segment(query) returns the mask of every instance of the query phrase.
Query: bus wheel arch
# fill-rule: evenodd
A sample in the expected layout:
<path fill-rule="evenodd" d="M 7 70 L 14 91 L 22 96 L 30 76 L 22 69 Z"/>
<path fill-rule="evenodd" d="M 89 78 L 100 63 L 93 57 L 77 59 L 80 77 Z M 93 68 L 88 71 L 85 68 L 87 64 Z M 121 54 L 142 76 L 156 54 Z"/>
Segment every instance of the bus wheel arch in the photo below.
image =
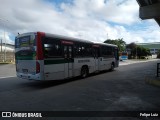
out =
<path fill-rule="evenodd" d="M 81 76 L 82 78 L 86 78 L 88 76 L 89 72 L 89 70 L 88 65 L 83 65 L 81 69 Z"/>

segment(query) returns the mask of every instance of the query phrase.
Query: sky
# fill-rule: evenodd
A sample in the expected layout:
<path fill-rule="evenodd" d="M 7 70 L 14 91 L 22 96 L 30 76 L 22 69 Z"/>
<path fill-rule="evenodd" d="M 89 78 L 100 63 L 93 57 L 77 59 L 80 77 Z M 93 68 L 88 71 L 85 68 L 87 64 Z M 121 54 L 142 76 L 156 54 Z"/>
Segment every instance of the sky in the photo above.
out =
<path fill-rule="evenodd" d="M 157 23 L 153 19 L 145 20 L 141 20 L 139 17 L 139 6 L 136 0 L 11 0 L 0 0 L 0 9 L 1 7 L 0 14 L 0 38 L 4 42 L 6 39 L 7 43 L 15 44 L 14 43 L 15 36 L 19 33 L 22 34 L 22 33 L 39 31 L 44 32 L 56 34 L 60 35 L 88 40 L 95 42 L 103 42 L 107 39 L 119 39 L 123 38 L 124 41 L 128 44 L 132 42 L 141 43 L 155 42 L 159 42 L 160 32 L 160 28 Z"/>

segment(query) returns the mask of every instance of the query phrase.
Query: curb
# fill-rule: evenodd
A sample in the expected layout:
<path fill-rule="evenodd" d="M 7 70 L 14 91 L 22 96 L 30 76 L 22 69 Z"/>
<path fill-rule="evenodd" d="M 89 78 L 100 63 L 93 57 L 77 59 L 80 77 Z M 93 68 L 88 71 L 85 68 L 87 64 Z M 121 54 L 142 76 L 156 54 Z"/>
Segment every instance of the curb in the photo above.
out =
<path fill-rule="evenodd" d="M 3 63 L 4 62 L 0 63 L 0 65 L 12 64 L 16 64 L 13 62 L 5 62 Z"/>
<path fill-rule="evenodd" d="M 160 59 L 153 59 L 149 60 L 141 61 L 136 60 L 138 61 L 130 60 L 126 62 L 123 62 L 118 65 L 122 66 L 132 64 L 138 63 L 142 63 L 154 61 L 160 61 Z"/>
<path fill-rule="evenodd" d="M 155 86 L 160 87 L 160 79 L 158 78 L 145 77 L 145 82 L 148 84 Z"/>

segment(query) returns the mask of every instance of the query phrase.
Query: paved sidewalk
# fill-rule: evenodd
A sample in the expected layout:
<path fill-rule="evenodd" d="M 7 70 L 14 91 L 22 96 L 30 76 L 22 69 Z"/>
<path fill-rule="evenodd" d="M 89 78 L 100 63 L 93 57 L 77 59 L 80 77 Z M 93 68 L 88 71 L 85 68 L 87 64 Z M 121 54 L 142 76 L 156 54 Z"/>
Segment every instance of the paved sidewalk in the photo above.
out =
<path fill-rule="evenodd" d="M 160 62 L 160 59 L 156 59 L 142 60 L 138 60 L 132 59 L 134 60 L 126 60 L 120 61 L 119 65 L 121 66 L 126 65 L 137 63 L 147 62 L 154 61 Z"/>
<path fill-rule="evenodd" d="M 118 65 L 122 66 L 132 64 L 146 62 L 155 61 L 155 63 L 152 67 L 151 69 L 147 70 L 146 71 L 146 75 L 145 73 L 144 79 L 147 85 L 148 84 L 155 86 L 160 87 L 160 77 L 156 77 L 157 67 L 157 63 L 160 63 L 160 59 L 151 59 L 149 60 L 130 60 L 120 61 L 120 64 Z"/>

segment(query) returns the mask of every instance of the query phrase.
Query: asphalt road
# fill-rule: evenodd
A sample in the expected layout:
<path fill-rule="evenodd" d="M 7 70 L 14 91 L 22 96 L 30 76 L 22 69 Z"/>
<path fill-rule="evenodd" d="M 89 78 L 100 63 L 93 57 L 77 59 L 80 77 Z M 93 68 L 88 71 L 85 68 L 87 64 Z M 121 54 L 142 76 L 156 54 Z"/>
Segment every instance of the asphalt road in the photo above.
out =
<path fill-rule="evenodd" d="M 64 81 L 48 81 L 46 82 L 30 81 L 23 79 L 15 78 L 17 77 L 2 78 L 2 72 L 0 72 L 0 111 L 152 111 L 156 110 L 160 111 L 160 88 L 146 84 L 145 81 L 145 76 L 150 75 L 155 75 L 156 65 L 157 61 L 150 61 L 150 62 L 130 64 L 130 65 L 121 66 L 112 72 L 104 72 L 94 75 L 92 75 L 85 79 L 81 79 L 77 78 Z M 6 75 L 11 76 L 16 72 L 12 70 L 13 71 L 8 71 Z M 3 66 L 3 70 L 5 70 L 9 67 L 14 68 L 14 65 L 6 65 L 8 66 Z M 2 69 L 2 66 L 0 66 L 0 69 Z"/>
<path fill-rule="evenodd" d="M 0 80 L 2 78 L 15 76 L 16 72 L 15 68 L 15 64 L 0 64 Z"/>

